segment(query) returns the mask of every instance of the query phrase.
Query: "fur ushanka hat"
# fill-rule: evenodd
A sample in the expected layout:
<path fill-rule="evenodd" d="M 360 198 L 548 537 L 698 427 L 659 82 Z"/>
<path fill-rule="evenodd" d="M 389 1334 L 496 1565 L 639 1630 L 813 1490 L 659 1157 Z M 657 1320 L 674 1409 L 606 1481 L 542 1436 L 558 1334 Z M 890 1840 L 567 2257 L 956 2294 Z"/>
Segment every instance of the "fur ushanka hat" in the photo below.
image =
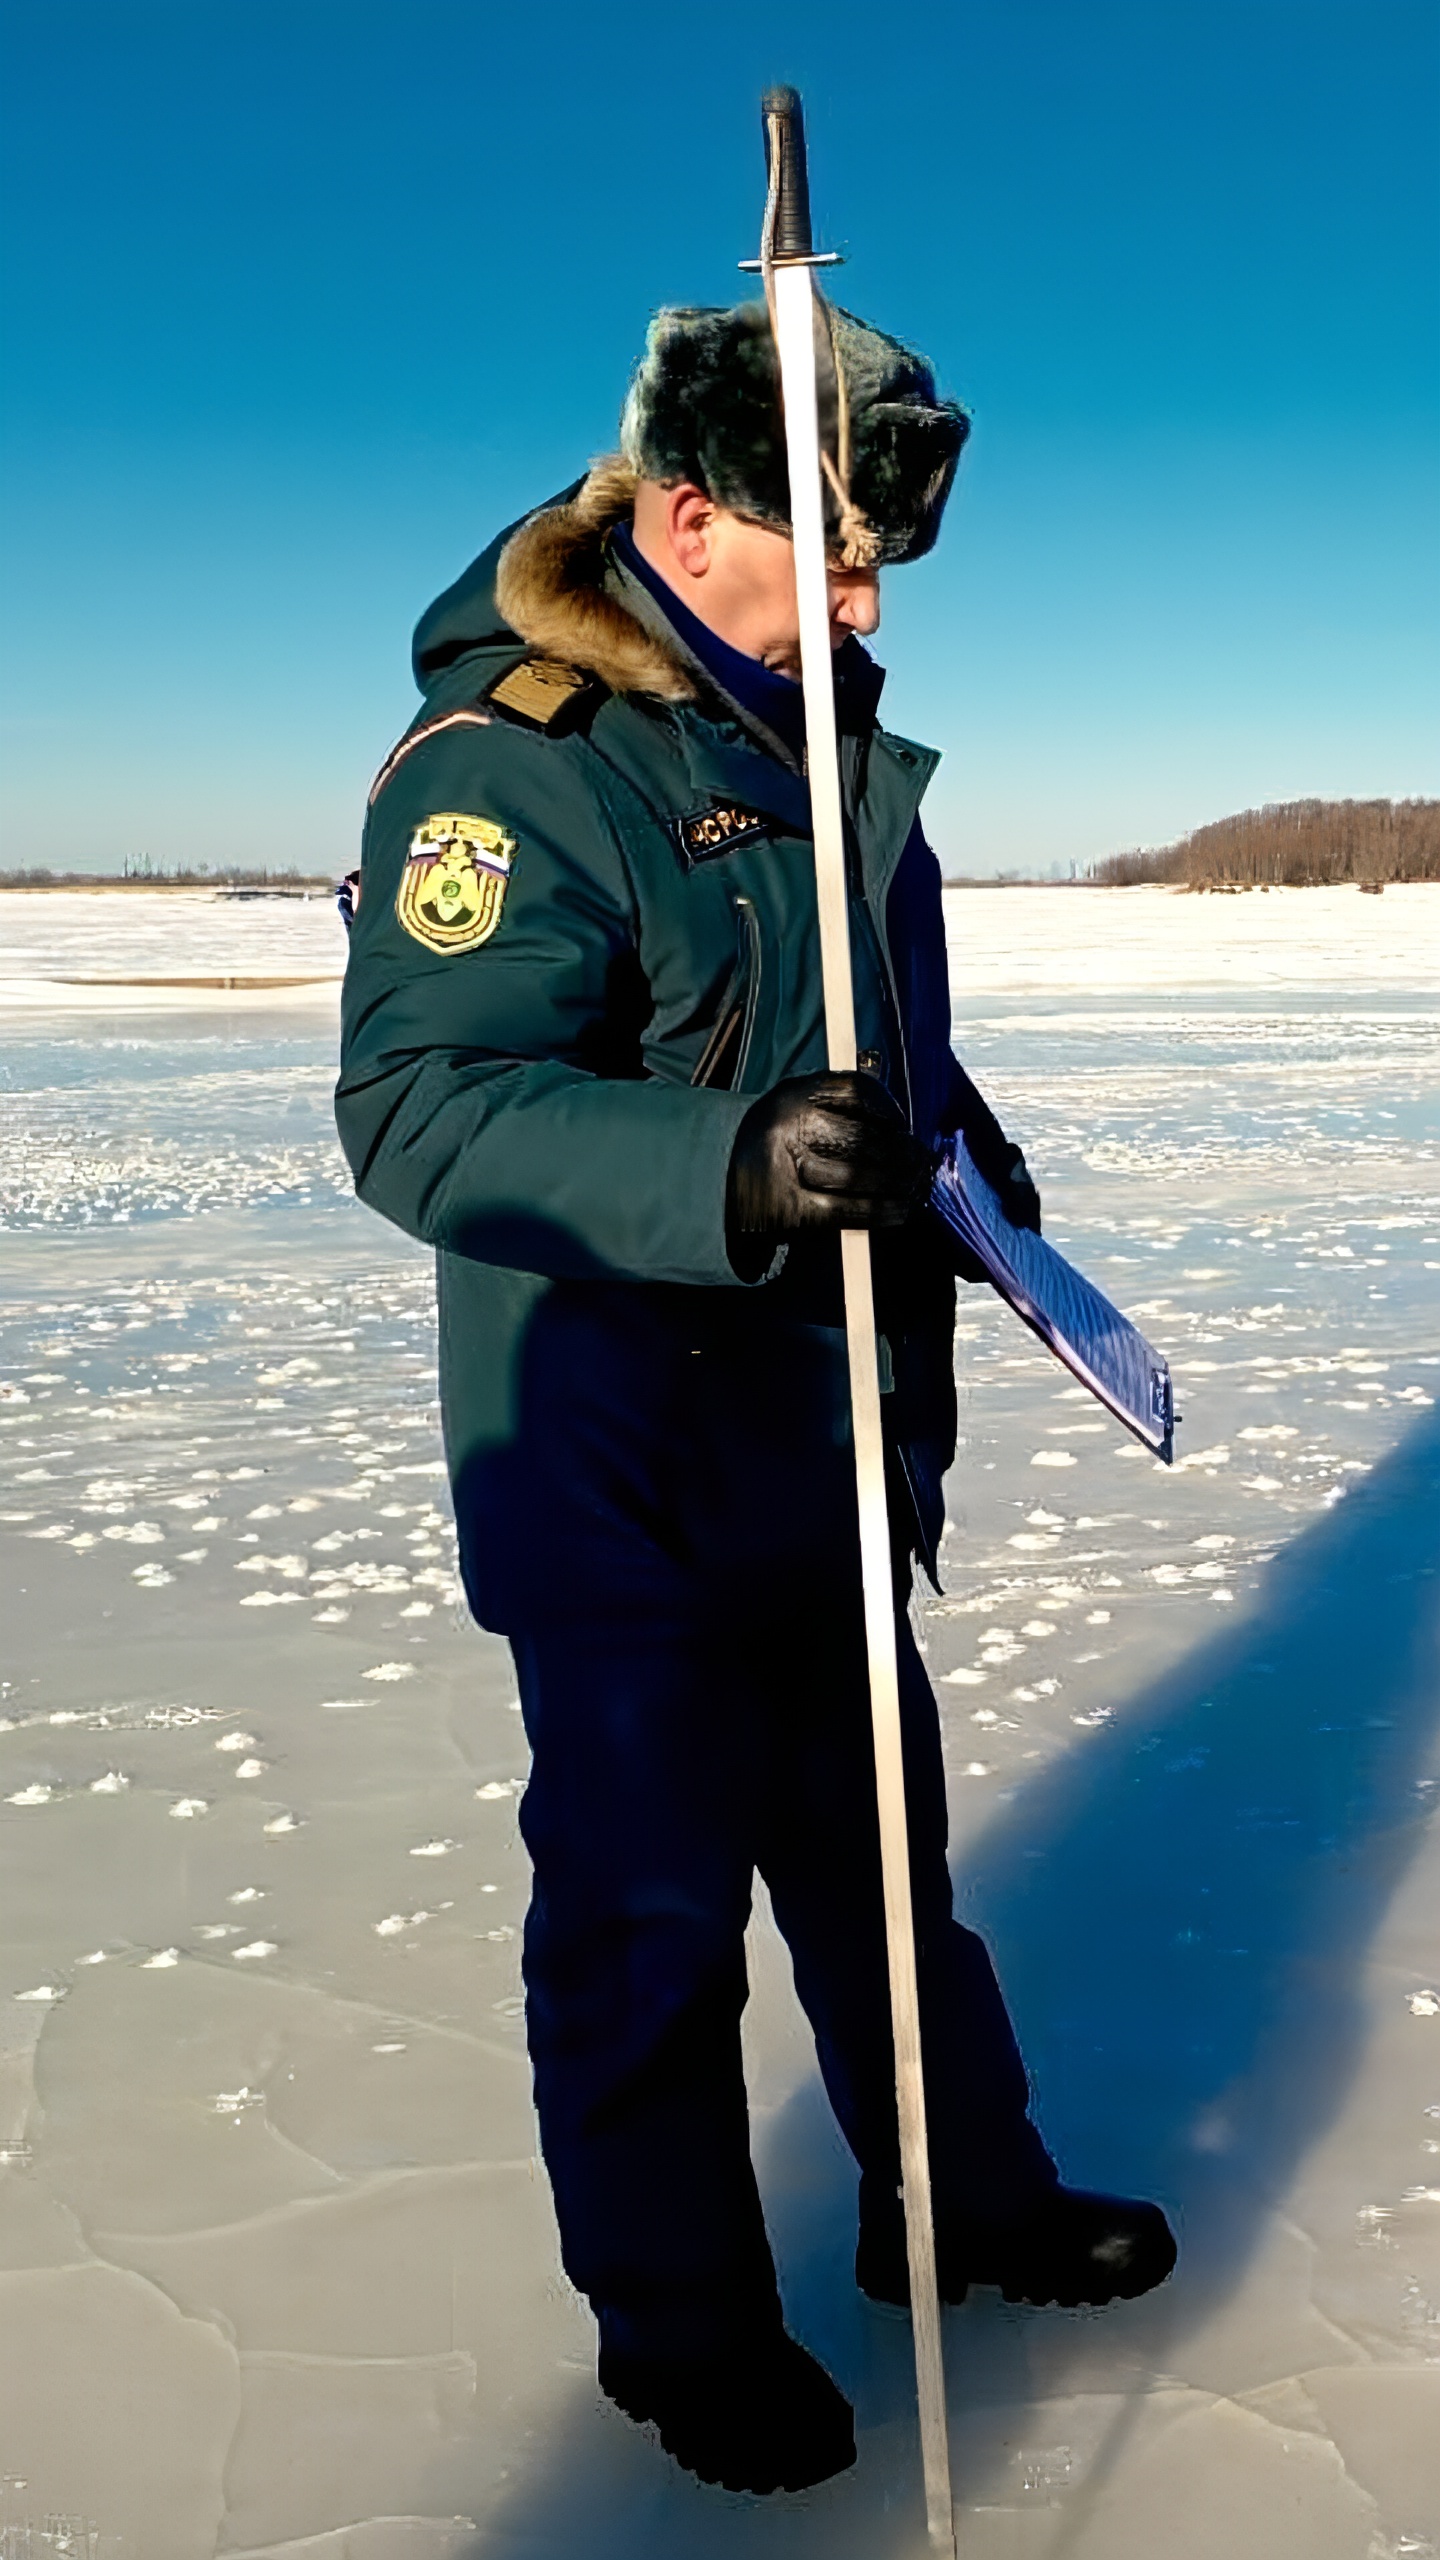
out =
<path fill-rule="evenodd" d="M 827 537 L 844 567 L 911 562 L 932 549 L 970 423 L 958 404 L 939 401 L 931 367 L 902 343 L 817 297 L 816 345 L 821 437 L 826 459 Z M 656 314 L 620 423 L 623 455 L 640 477 L 670 484 L 687 479 L 731 511 L 788 532 L 790 528 L 787 468 L 775 348 L 766 304 L 760 301 L 729 308 L 672 307 Z"/>

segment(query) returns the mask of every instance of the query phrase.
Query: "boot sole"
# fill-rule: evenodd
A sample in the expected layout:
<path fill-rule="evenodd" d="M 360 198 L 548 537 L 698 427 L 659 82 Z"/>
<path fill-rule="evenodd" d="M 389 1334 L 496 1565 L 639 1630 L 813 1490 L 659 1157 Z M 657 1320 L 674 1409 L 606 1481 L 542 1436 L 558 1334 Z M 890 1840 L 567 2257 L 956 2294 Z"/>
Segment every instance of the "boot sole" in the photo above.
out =
<path fill-rule="evenodd" d="M 997 2290 L 1006 2304 L 1040 2308 L 1050 2307 L 1104 2309 L 1119 2301 L 1138 2300 L 1168 2280 L 1169 2270 L 1132 2289 L 1117 2286 L 1106 2292 L 1034 2287 L 1027 2290 L 1022 2284 L 1006 2283 L 997 2278 L 973 2277 L 958 2286 L 949 2286 L 939 2295 L 943 2307 L 960 2307 L 974 2289 Z M 857 2279 L 858 2289 L 876 2307 L 910 2312 L 910 2291 L 877 2290 Z"/>
<path fill-rule="evenodd" d="M 705 2485 L 721 2488 L 731 2493 L 764 2496 L 800 2493 L 842 2473 L 854 2465 L 857 2458 L 855 2444 L 813 2464 L 774 2467 L 719 2463 L 666 2436 L 657 2428 L 659 2443 L 672 2460 Z"/>
<path fill-rule="evenodd" d="M 813 2444 L 807 2458 L 785 2457 L 779 2450 L 767 2455 L 719 2452 L 705 2442 L 692 2426 L 674 2421 L 647 2404 L 643 2393 L 614 2388 L 613 2382 L 600 2387 L 627 2418 L 647 2432 L 676 2464 L 706 2485 L 719 2487 L 734 2493 L 768 2496 L 780 2493 L 798 2494 L 844 2472 L 856 2463 L 857 2453 L 852 2424 L 843 2434 L 838 2424 L 829 2443 Z"/>

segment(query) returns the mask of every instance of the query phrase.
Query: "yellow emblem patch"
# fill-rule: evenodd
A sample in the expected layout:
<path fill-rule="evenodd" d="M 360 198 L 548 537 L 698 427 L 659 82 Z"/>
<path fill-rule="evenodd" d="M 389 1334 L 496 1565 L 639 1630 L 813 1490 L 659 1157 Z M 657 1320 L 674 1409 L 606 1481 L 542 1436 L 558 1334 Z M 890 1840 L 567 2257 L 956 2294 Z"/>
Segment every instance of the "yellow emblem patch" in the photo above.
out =
<path fill-rule="evenodd" d="M 460 813 L 439 813 L 426 817 L 413 836 L 396 899 L 396 915 L 404 929 L 429 950 L 447 954 L 472 950 L 490 938 L 499 924 L 516 848 L 515 840 L 490 819 Z"/>

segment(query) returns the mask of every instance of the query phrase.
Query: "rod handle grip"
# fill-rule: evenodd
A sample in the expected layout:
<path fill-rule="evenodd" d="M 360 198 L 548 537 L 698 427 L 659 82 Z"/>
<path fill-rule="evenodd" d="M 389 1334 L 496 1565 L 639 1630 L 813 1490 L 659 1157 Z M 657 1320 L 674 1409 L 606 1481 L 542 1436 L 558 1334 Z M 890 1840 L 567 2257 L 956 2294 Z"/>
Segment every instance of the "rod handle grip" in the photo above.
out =
<path fill-rule="evenodd" d="M 768 89 L 761 100 L 766 159 L 767 185 L 774 198 L 774 218 L 769 240 L 769 254 L 777 260 L 809 258 L 814 254 L 802 102 L 798 91 L 788 85 Z"/>

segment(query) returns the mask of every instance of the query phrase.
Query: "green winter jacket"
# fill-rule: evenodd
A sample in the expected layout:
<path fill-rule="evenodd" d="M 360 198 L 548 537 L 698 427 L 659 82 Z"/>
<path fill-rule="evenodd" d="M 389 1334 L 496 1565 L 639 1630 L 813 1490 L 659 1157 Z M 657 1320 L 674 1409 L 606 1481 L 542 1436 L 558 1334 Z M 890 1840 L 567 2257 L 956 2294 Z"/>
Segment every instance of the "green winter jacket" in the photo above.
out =
<path fill-rule="evenodd" d="M 360 1197 L 438 1253 L 442 1407 L 452 1479 L 515 1435 L 525 1337 L 550 1289 L 590 1281 L 746 1295 L 725 1250 L 725 1197 L 730 1150 L 754 1095 L 826 1063 L 807 783 L 780 746 L 718 697 L 609 552 L 571 493 L 541 525 L 549 547 L 527 563 L 526 623 L 547 636 L 540 652 L 505 625 L 494 595 L 502 535 L 421 622 L 415 649 L 424 708 L 379 775 L 369 806 L 345 989 L 337 1121 Z M 904 1096 L 904 991 L 896 986 L 886 932 L 887 896 L 936 755 L 877 727 L 861 686 L 861 707 L 842 727 L 859 1042 Z M 953 1281 L 929 1256 L 909 1394 L 886 1408 L 920 1475 L 916 1545 L 933 1561 L 940 1473 L 953 1450 Z M 748 1295 L 787 1294 L 783 1253 Z M 893 1348 L 904 1371 L 903 1309 Z"/>

